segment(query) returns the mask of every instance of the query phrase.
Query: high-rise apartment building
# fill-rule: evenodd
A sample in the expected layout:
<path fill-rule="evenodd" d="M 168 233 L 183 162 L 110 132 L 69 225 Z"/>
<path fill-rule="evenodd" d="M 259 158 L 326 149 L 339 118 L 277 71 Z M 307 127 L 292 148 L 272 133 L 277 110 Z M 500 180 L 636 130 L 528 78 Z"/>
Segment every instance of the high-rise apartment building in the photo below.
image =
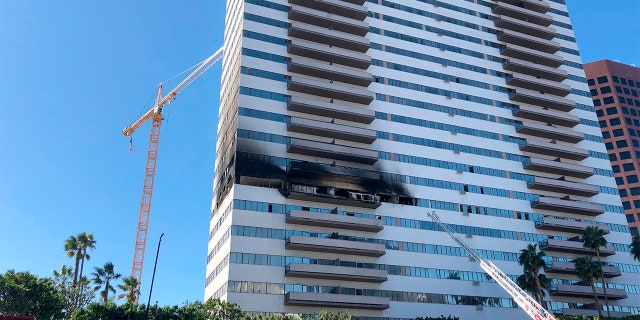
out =
<path fill-rule="evenodd" d="M 544 270 L 553 283 L 546 303 L 551 311 L 568 314 L 596 314 L 591 288 L 578 280 L 573 258 L 595 254 L 580 242 L 580 234 L 590 225 L 605 230 L 609 245 L 601 250 L 608 300 L 614 313 L 640 313 L 640 267 L 629 254 L 629 230 L 582 66 L 564 0 L 227 0 L 225 44 L 205 297 L 217 297 L 239 303 L 244 310 L 257 313 L 314 313 L 323 310 L 346 310 L 365 319 L 452 315 L 465 319 L 527 319 L 508 294 L 425 215 L 434 210 L 480 253 L 514 279 L 523 273 L 517 261 L 521 249 L 534 242 L 547 254 L 548 267 Z M 596 280 L 597 293 L 604 304 L 601 279 Z"/>
<path fill-rule="evenodd" d="M 612 166 L 616 182 L 618 186 L 630 231 L 633 236 L 639 236 L 640 222 L 640 157 L 640 68 L 608 60 L 601 60 L 585 64 L 584 69 L 586 74 L 603 135 Z"/>

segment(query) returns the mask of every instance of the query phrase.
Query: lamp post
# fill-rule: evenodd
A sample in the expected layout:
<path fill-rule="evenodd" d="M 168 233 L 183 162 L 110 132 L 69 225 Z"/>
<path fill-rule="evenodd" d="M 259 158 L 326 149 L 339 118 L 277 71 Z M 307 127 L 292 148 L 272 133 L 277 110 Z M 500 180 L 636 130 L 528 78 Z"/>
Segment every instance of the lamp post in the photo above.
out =
<path fill-rule="evenodd" d="M 164 235 L 164 233 L 162 233 L 159 239 L 156 256 L 155 260 L 154 267 L 150 289 L 147 306 L 146 309 L 146 319 L 148 320 L 149 318 L 149 307 L 152 293 L 155 276 L 158 259 L 159 252 L 162 239 Z"/>

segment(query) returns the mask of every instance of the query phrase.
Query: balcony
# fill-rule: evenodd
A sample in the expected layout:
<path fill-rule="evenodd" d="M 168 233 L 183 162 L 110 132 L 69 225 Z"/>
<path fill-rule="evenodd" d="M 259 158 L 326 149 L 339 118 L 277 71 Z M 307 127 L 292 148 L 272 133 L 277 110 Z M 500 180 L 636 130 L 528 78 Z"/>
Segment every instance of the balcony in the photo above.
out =
<path fill-rule="evenodd" d="M 586 178 L 594 175 L 593 169 L 589 167 L 563 162 L 558 161 L 560 160 L 549 160 L 537 158 L 530 157 L 528 161 L 523 164 L 524 169 L 529 170 L 548 173 L 579 178 Z"/>
<path fill-rule="evenodd" d="M 571 86 L 554 81 L 531 76 L 518 73 L 514 73 L 506 76 L 506 83 L 510 85 L 528 89 L 540 92 L 541 91 L 546 93 L 555 95 L 563 97 L 571 93 Z"/>
<path fill-rule="evenodd" d="M 563 112 L 559 112 L 538 107 L 523 105 L 521 105 L 513 111 L 513 115 L 518 117 L 542 122 L 549 123 L 566 127 L 573 127 L 580 123 L 579 117 L 571 115 L 567 113 Z"/>
<path fill-rule="evenodd" d="M 507 44 L 502 48 L 500 50 L 501 54 L 512 58 L 516 58 L 538 64 L 547 65 L 545 66 L 556 68 L 562 65 L 563 61 L 564 61 L 562 57 L 558 55 L 542 52 L 538 50 L 520 46 L 513 44 Z"/>
<path fill-rule="evenodd" d="M 363 5 L 365 1 L 352 1 L 330 0 L 289 0 L 289 4 L 302 6 L 324 12 L 330 12 L 334 14 L 362 21 L 367 17 L 368 11 Z"/>
<path fill-rule="evenodd" d="M 307 41 L 295 39 L 292 39 L 288 47 L 288 53 L 323 61 L 335 63 L 361 69 L 367 69 L 371 64 L 371 57 L 365 54 L 349 50 L 342 49 Z"/>
<path fill-rule="evenodd" d="M 581 149 L 575 147 L 564 145 L 532 139 L 527 139 L 525 144 L 520 146 L 520 150 L 537 154 L 545 155 L 567 159 L 576 160 L 582 160 L 586 159 L 589 155 L 587 150 Z"/>
<path fill-rule="evenodd" d="M 371 91 L 334 83 L 330 81 L 325 81 L 308 78 L 297 76 L 291 76 L 291 80 L 288 84 L 288 89 L 292 91 L 304 93 L 318 96 L 341 100 L 356 103 L 368 105 L 375 98 Z"/>
<path fill-rule="evenodd" d="M 496 27 L 503 28 L 507 30 L 511 30 L 520 33 L 525 34 L 542 39 L 547 40 L 554 39 L 557 33 L 555 29 L 533 23 L 528 22 L 514 18 L 509 17 L 500 15 L 495 23 Z"/>
<path fill-rule="evenodd" d="M 295 5 L 291 5 L 291 8 L 289 12 L 289 20 L 298 21 L 325 28 L 327 28 L 360 36 L 364 36 L 368 33 L 369 27 L 368 23 L 362 21 L 349 18 L 346 17 Z"/>
<path fill-rule="evenodd" d="M 506 16 L 522 21 L 528 22 L 532 24 L 538 25 L 543 27 L 547 27 L 553 23 L 553 17 L 547 14 L 535 11 L 530 9 L 515 5 L 504 3 L 506 2 L 498 2 L 493 6 L 492 11 L 494 14 L 499 15 L 499 20 L 496 21 L 496 27 L 502 27 L 497 23 L 500 23 L 500 19 Z"/>
<path fill-rule="evenodd" d="M 328 102 L 294 96 L 288 101 L 287 110 L 315 115 L 366 124 L 370 124 L 375 118 L 375 112 L 371 110 Z"/>
<path fill-rule="evenodd" d="M 286 222 L 290 224 L 303 225 L 307 225 L 323 227 L 339 229 L 353 230 L 371 232 L 378 232 L 384 229 L 383 228 L 382 220 L 344 215 L 310 212 L 311 211 L 292 210 L 286 216 Z"/>
<path fill-rule="evenodd" d="M 293 21 L 289 28 L 289 36 L 295 38 L 306 40 L 355 51 L 364 53 L 370 48 L 370 41 L 362 36 L 358 36 L 347 33 L 298 22 Z"/>
<path fill-rule="evenodd" d="M 576 131 L 564 128 L 560 128 L 550 125 L 545 125 L 529 122 L 524 122 L 521 124 L 516 126 L 516 132 L 521 134 L 525 134 L 542 138 L 553 139 L 570 143 L 577 143 L 584 140 L 584 134 Z"/>
<path fill-rule="evenodd" d="M 335 187 L 319 186 L 312 186 L 290 183 L 282 191 L 286 198 L 295 200 L 310 201 L 334 204 L 340 206 L 349 206 L 374 209 L 380 207 L 381 204 L 380 197 L 374 194 L 347 190 L 343 189 L 336 189 Z"/>
<path fill-rule="evenodd" d="M 368 129 L 342 125 L 330 122 L 326 122 L 301 118 L 295 117 L 290 117 L 287 124 L 288 131 L 337 139 L 356 142 L 359 143 L 370 144 L 376 140 L 376 132 L 372 130 Z"/>
<path fill-rule="evenodd" d="M 552 287 L 552 290 L 549 291 L 552 296 L 559 296 L 581 298 L 593 298 L 593 292 L 591 287 L 589 286 L 573 284 L 558 284 Z M 622 289 L 607 288 L 607 298 L 610 300 L 619 300 L 628 298 L 626 291 Z M 596 292 L 598 298 L 603 298 L 605 297 L 603 288 L 597 287 Z"/>
<path fill-rule="evenodd" d="M 595 251 L 592 249 L 584 247 L 583 242 L 579 241 L 579 237 L 574 237 L 573 240 L 566 240 L 550 239 L 540 242 L 540 250 L 543 251 L 554 252 L 569 253 L 585 255 L 595 255 Z M 613 246 L 609 245 L 606 247 L 600 249 L 600 256 L 610 256 L 616 254 Z"/>
<path fill-rule="evenodd" d="M 333 308 L 365 309 L 376 310 L 384 310 L 389 308 L 389 299 L 381 297 L 354 295 L 331 294 L 325 293 L 295 292 L 287 292 L 285 296 L 285 305 L 304 306 L 310 307 Z"/>
<path fill-rule="evenodd" d="M 577 274 L 577 270 L 575 269 L 575 265 L 573 262 L 569 262 L 553 261 L 550 267 L 544 267 L 545 273 L 572 274 L 573 275 Z M 609 278 L 617 277 L 621 276 L 621 272 L 619 268 L 614 266 L 602 266 L 603 276 Z"/>
<path fill-rule="evenodd" d="M 290 263 L 287 267 L 285 272 L 285 276 L 290 277 L 321 279 L 327 279 L 345 281 L 353 281 L 377 283 L 381 283 L 387 281 L 387 274 L 386 270 L 368 269 L 339 266 L 327 265 Z"/>
<path fill-rule="evenodd" d="M 524 89 L 518 88 L 509 94 L 509 96 L 512 101 L 535 105 L 548 108 L 567 112 L 573 110 L 575 107 L 575 101 L 552 95 L 542 93 L 535 91 Z"/>
<path fill-rule="evenodd" d="M 379 178 L 379 172 L 377 171 L 339 166 L 322 164 L 313 162 L 301 161 L 291 161 L 287 168 L 287 177 L 294 179 L 328 180 L 330 181 L 360 184 L 374 184 L 378 182 Z"/>
<path fill-rule="evenodd" d="M 541 197 L 536 200 L 532 200 L 531 203 L 532 208 L 537 209 L 546 210 L 564 213 L 569 213 L 588 216 L 596 216 L 604 213 L 604 207 L 600 205 L 575 201 L 571 200 L 548 197 Z"/>
<path fill-rule="evenodd" d="M 565 308 L 561 309 L 562 315 L 568 317 L 576 316 L 578 317 L 583 316 L 594 317 L 598 316 L 598 313 L 594 306 L 594 309 L 583 309 Z M 622 318 L 627 317 L 633 314 L 630 312 L 610 311 L 611 318 Z M 606 311 L 603 311 L 603 314 L 607 314 Z"/>
<path fill-rule="evenodd" d="M 534 11 L 540 13 L 545 13 L 549 11 L 550 7 L 549 3 L 547 1 L 537 0 L 497 0 L 498 3 L 504 3 Z"/>
<path fill-rule="evenodd" d="M 510 30 L 505 29 L 498 34 L 498 40 L 501 41 L 519 46 L 530 48 L 534 50 L 551 54 L 558 52 L 560 49 L 560 44 L 554 41 L 544 39 L 534 36 Z"/>
<path fill-rule="evenodd" d="M 385 253 L 385 244 L 342 240 L 338 239 L 320 238 L 297 236 L 290 236 L 286 243 L 285 248 L 291 250 L 295 250 L 315 252 L 322 252 L 336 254 L 342 254 L 375 257 L 382 257 Z"/>
<path fill-rule="evenodd" d="M 339 65 L 335 65 L 327 63 L 301 58 L 293 57 L 288 66 L 288 71 L 291 72 L 310 76 L 320 78 L 367 87 L 372 81 L 372 75 L 368 72 Z"/>
<path fill-rule="evenodd" d="M 351 162 L 367 164 L 370 165 L 378 161 L 378 152 L 374 150 L 334 144 L 300 139 L 292 138 L 288 146 L 287 152 L 292 153 L 324 158 L 333 159 Z"/>
<path fill-rule="evenodd" d="M 550 80 L 560 82 L 564 80 L 568 77 L 568 72 L 564 70 L 553 67 L 548 67 L 548 66 L 514 58 L 508 58 L 503 64 L 504 69 L 510 71 L 517 72 L 530 75 L 530 76 L 539 77 Z"/>
<path fill-rule="evenodd" d="M 585 231 L 587 227 L 592 226 L 596 226 L 607 234 L 610 232 L 608 227 L 605 225 L 596 225 L 584 222 L 573 220 L 560 219 L 547 217 L 544 217 L 535 221 L 535 227 L 536 229 L 557 231 L 562 232 L 581 234 Z"/>
<path fill-rule="evenodd" d="M 534 177 L 534 181 L 527 183 L 529 189 L 539 190 L 560 193 L 579 196 L 590 197 L 595 195 L 599 193 L 598 186 L 581 183 L 573 182 L 562 180 L 539 177 Z"/>

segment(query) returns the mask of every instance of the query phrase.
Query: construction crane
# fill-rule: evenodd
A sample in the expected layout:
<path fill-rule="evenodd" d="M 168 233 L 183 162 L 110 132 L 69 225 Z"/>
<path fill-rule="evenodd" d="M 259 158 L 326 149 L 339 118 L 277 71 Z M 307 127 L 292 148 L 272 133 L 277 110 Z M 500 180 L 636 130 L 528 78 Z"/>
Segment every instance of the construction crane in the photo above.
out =
<path fill-rule="evenodd" d="M 164 107 L 172 102 L 176 97 L 180 93 L 188 86 L 196 80 L 216 62 L 223 57 L 225 47 L 221 47 L 212 55 L 197 65 L 195 70 L 166 95 L 163 98 L 163 82 L 158 85 L 156 100 L 154 106 L 130 126 L 125 128 L 122 132 L 125 136 L 131 136 L 136 130 L 151 118 L 152 124 L 148 149 L 142 194 L 133 259 L 132 274 L 137 280 L 139 292 L 141 287 L 145 248 L 148 229 L 154 181 L 160 134 L 160 130 L 163 118 L 162 113 Z M 135 297 L 137 303 L 139 294 Z"/>
<path fill-rule="evenodd" d="M 480 256 L 465 242 L 456 235 L 452 228 L 443 222 L 435 212 L 427 212 L 427 215 L 445 231 L 461 247 L 476 261 L 480 263 L 481 268 L 495 280 L 503 289 L 507 291 L 518 305 L 521 308 L 534 320 L 555 320 L 552 314 L 542 307 L 536 300 L 531 297 L 524 291 L 509 277 L 490 261 L 486 260 Z"/>

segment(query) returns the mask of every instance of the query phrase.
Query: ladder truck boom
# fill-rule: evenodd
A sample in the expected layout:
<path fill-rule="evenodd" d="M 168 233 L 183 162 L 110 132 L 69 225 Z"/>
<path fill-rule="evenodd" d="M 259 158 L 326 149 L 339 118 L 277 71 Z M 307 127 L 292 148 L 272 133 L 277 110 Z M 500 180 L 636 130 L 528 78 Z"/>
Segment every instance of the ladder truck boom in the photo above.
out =
<path fill-rule="evenodd" d="M 510 278 L 490 261 L 486 260 L 476 253 L 474 249 L 456 235 L 454 230 L 441 220 L 438 215 L 434 212 L 427 212 L 427 215 L 461 247 L 474 259 L 478 262 L 483 270 L 488 274 L 511 296 L 521 309 L 523 309 L 533 320 L 555 320 L 552 314 L 542 307 L 536 300 L 531 297 L 523 290 Z"/>

